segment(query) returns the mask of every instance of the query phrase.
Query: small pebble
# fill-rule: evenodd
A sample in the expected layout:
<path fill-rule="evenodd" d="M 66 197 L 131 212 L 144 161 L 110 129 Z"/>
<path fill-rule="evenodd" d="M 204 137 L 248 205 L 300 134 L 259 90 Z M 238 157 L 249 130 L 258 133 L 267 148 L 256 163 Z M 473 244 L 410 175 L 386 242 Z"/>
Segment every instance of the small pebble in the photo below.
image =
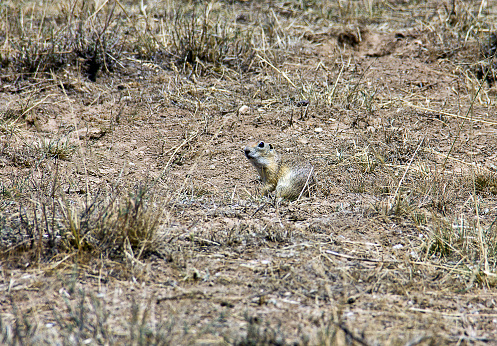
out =
<path fill-rule="evenodd" d="M 248 106 L 244 105 L 242 105 L 239 109 L 239 114 L 246 114 L 250 113 L 250 108 Z"/>
<path fill-rule="evenodd" d="M 317 133 L 319 133 L 323 131 L 323 129 L 322 128 L 318 127 L 313 130 Z"/>

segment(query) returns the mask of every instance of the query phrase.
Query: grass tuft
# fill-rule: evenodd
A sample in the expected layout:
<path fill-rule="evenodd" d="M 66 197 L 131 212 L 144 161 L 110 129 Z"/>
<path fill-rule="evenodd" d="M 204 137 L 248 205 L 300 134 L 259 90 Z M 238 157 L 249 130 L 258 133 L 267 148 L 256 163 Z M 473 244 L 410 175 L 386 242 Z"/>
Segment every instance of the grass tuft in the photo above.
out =
<path fill-rule="evenodd" d="M 162 209 L 155 205 L 155 201 L 149 196 L 146 187 L 140 185 L 127 195 L 121 196 L 96 197 L 89 206 L 79 211 L 70 205 L 68 201 L 59 203 L 63 217 L 64 228 L 61 232 L 63 246 L 67 251 L 73 249 L 79 251 L 92 250 L 98 253 L 113 256 L 130 256 L 135 259 L 139 259 L 142 255 L 155 249 L 160 240 L 158 232 L 160 218 L 162 214 Z"/>

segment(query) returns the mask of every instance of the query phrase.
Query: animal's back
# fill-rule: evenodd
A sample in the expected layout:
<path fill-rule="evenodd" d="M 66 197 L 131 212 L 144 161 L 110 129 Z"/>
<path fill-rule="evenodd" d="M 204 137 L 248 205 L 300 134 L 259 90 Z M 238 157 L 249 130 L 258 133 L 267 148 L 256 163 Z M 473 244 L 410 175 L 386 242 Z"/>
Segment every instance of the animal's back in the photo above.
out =
<path fill-rule="evenodd" d="M 297 199 L 301 194 L 306 195 L 308 191 L 308 187 L 314 183 L 313 170 L 313 166 L 308 162 L 300 160 L 284 162 L 271 144 L 261 142 L 247 145 L 244 150 L 247 157 L 257 169 L 264 185 L 262 194 L 266 195 L 273 191 L 276 193 L 276 197 L 291 200 Z"/>

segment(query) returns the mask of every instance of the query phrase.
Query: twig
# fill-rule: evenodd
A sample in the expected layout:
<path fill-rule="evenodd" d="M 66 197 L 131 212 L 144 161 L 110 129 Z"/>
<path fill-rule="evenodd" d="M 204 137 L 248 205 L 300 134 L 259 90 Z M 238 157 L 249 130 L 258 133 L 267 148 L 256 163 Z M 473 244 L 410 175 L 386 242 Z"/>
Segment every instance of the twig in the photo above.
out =
<path fill-rule="evenodd" d="M 415 151 L 412 156 L 401 179 L 393 196 L 392 201 L 392 206 L 390 210 L 390 212 L 393 210 L 395 201 L 396 200 L 401 186 L 405 178 L 405 177 L 409 170 L 417 153 L 424 141 L 425 137 L 423 137 Z"/>
<path fill-rule="evenodd" d="M 415 105 L 409 102 L 405 101 L 404 101 L 408 106 L 414 108 L 430 112 L 436 113 L 447 116 L 460 119 L 474 121 L 474 122 L 478 122 L 490 125 L 497 125 L 497 122 L 493 122 L 485 119 L 474 118 L 450 113 L 433 109 L 421 106 Z"/>
<path fill-rule="evenodd" d="M 27 109 L 20 115 L 19 115 L 13 123 L 15 123 L 22 117 L 30 111 L 36 107 L 41 104 L 48 98 L 52 96 L 54 96 L 57 94 L 50 94 L 46 96 L 41 100 L 37 102 Z"/>
<path fill-rule="evenodd" d="M 466 165 L 470 166 L 475 167 L 475 163 L 473 162 L 467 162 L 456 158 L 452 156 L 449 156 L 448 158 L 456 162 Z M 428 152 L 430 152 L 437 155 L 446 157 L 446 154 L 442 153 L 430 148 L 425 148 L 424 150 Z M 487 168 L 482 166 L 481 168 L 483 168 L 489 171 L 491 171 Z"/>
<path fill-rule="evenodd" d="M 296 85 L 292 82 L 286 74 L 286 73 L 281 71 L 270 62 L 269 61 L 265 59 L 257 53 L 256 56 L 260 59 L 266 63 L 283 76 L 295 89 L 298 89 Z"/>
<path fill-rule="evenodd" d="M 200 156 L 201 155 L 198 155 L 195 160 L 184 180 L 182 184 L 178 190 L 176 196 L 178 200 L 181 192 L 184 188 L 185 187 L 188 180 L 193 174 L 192 173 L 196 170 Z M 222 122 L 217 130 L 208 142 L 201 146 L 199 150 L 203 151 L 205 146 L 211 144 L 219 135 L 229 119 L 231 119 L 231 117 L 230 116 L 226 116 L 223 120 L 223 122 Z M 173 195 L 171 194 L 169 200 L 168 198 L 168 202 L 170 201 Z M 173 203 L 175 204 L 177 200 Z"/>
<path fill-rule="evenodd" d="M 99 7 L 88 19 L 88 21 L 90 20 L 97 15 L 108 2 L 110 0 L 106 0 L 106 1 L 102 3 Z"/>
<path fill-rule="evenodd" d="M 393 260 L 382 260 L 376 259 L 362 258 L 348 255 L 329 250 L 325 250 L 325 253 L 344 258 L 351 260 L 356 260 L 369 262 L 378 263 L 402 263 L 401 261 Z"/>
<path fill-rule="evenodd" d="M 212 245 L 220 246 L 221 244 L 217 242 L 213 241 L 203 238 L 201 238 L 197 236 L 193 236 L 192 239 L 189 240 L 194 241 L 198 241 L 206 243 Z"/>
<path fill-rule="evenodd" d="M 362 74 L 360 76 L 357 82 L 347 96 L 347 103 L 349 103 L 352 95 L 355 93 L 359 85 L 366 73 L 373 65 L 378 59 L 378 57 L 376 57 L 366 68 Z"/>
<path fill-rule="evenodd" d="M 86 151 L 83 151 L 81 141 L 78 134 L 77 136 L 76 134 L 75 139 L 78 145 L 79 152 L 81 156 L 82 160 L 85 178 L 85 185 L 86 189 L 85 198 L 85 206 L 88 206 L 89 202 L 88 198 L 90 193 L 89 184 L 89 177 L 86 162 Z M 78 133 L 78 125 L 75 114 L 73 105 L 67 93 L 63 83 L 59 79 L 59 83 L 71 111 L 71 119 L 72 117 L 75 133 Z"/>
<path fill-rule="evenodd" d="M 300 199 L 303 193 L 308 185 L 310 179 L 312 175 L 314 168 L 315 167 L 311 167 L 311 170 L 308 175 L 306 182 L 299 195 L 296 201 L 298 202 Z"/>
<path fill-rule="evenodd" d="M 196 133 L 191 136 L 190 137 L 185 139 L 180 145 L 175 148 L 169 159 L 158 178 L 158 179 L 162 177 L 165 173 L 167 169 L 171 163 L 173 159 L 177 153 L 182 147 L 190 142 L 195 138 L 198 136 L 199 132 L 197 130 Z"/>
<path fill-rule="evenodd" d="M 368 346 L 369 344 L 363 339 L 357 336 L 349 330 L 346 326 L 341 323 L 336 323 L 338 322 L 331 321 L 333 324 L 339 328 L 347 335 L 353 340 L 363 346 Z"/>
<path fill-rule="evenodd" d="M 253 217 L 261 210 L 267 205 L 267 202 L 265 202 L 250 216 Z"/>
<path fill-rule="evenodd" d="M 337 86 L 338 83 L 345 67 L 345 64 L 342 64 L 342 65 L 337 78 L 335 82 L 331 92 L 328 98 L 328 104 L 331 104 L 334 97 Z M 347 64 L 350 64 L 351 57 L 350 59 L 349 57 L 349 63 Z"/>

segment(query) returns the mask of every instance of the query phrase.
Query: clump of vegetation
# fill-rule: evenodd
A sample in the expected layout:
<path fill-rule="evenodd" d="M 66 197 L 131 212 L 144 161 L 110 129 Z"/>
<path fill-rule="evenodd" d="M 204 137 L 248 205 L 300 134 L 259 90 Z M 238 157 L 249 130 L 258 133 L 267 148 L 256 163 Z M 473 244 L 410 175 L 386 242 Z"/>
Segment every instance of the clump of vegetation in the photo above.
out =
<path fill-rule="evenodd" d="M 35 78 L 42 74 L 48 74 L 70 66 L 79 66 L 89 80 L 95 81 L 100 70 L 106 72 L 111 71 L 116 61 L 121 55 L 122 45 L 125 41 L 114 12 L 115 6 L 109 10 L 97 12 L 94 3 L 84 2 L 81 7 L 65 8 L 63 3 L 61 11 L 55 6 L 45 3 L 42 8 L 38 8 L 35 3 L 27 6 L 21 3 L 10 6 L 1 6 L 0 10 L 2 17 L 9 18 L 0 29 L 5 38 L 4 48 L 1 54 L 2 68 L 10 70 L 24 79 Z M 44 17 L 40 20 L 35 15 L 39 10 L 43 11 Z"/>
<path fill-rule="evenodd" d="M 102 254 L 114 255 L 118 254 L 122 256 L 126 253 L 133 257 L 140 258 L 142 254 L 152 251 L 161 240 L 158 231 L 160 218 L 163 210 L 154 205 L 153 198 L 147 196 L 148 190 L 143 186 L 138 186 L 133 192 L 126 196 L 118 195 L 104 197 L 96 196 L 92 203 L 82 210 L 78 210 L 71 206 L 67 201 L 59 205 L 63 214 L 64 227 L 61 231 L 63 247 L 69 250 L 74 249 L 79 251 L 92 250 Z"/>
<path fill-rule="evenodd" d="M 489 192 L 494 195 L 497 194 L 497 174 L 496 174 L 492 172 L 477 172 L 479 173 L 475 173 L 474 183 L 476 191 L 479 192 Z"/>
<path fill-rule="evenodd" d="M 63 160 L 69 160 L 76 150 L 77 149 L 76 145 L 72 144 L 67 136 L 66 138 L 62 138 L 48 139 L 47 138 L 41 139 L 35 144 L 35 148 L 48 157 L 51 158 Z"/>
<path fill-rule="evenodd" d="M 246 72 L 251 63 L 254 56 L 254 33 L 249 29 L 245 29 L 231 22 L 232 18 L 226 18 L 224 13 L 217 11 L 212 11 L 210 6 L 200 7 L 196 6 L 191 9 L 180 7 L 173 12 L 171 20 L 175 24 L 170 27 L 171 31 L 170 51 L 175 58 L 175 62 L 184 72 L 191 71 L 201 75 L 208 71 L 208 64 L 212 64 L 215 71 L 221 72 L 220 67 L 224 65 L 239 71 Z"/>
<path fill-rule="evenodd" d="M 71 67 L 77 67 L 82 74 L 94 83 L 100 74 L 113 71 L 116 66 L 123 66 L 122 60 L 127 56 L 135 56 L 141 59 L 151 60 L 166 67 L 173 63 L 180 67 L 183 72 L 202 74 L 208 71 L 211 65 L 217 71 L 222 73 L 221 65 L 241 71 L 248 70 L 254 56 L 255 32 L 234 23 L 234 18 L 226 17 L 227 11 L 213 10 L 210 4 L 203 6 L 172 2 L 162 19 L 167 23 L 167 27 L 159 26 L 144 13 L 135 13 L 132 17 L 115 2 L 111 5 L 99 8 L 93 2 L 84 2 L 80 5 L 60 10 L 47 4 L 43 5 L 44 17 L 41 21 L 34 20 L 36 11 L 41 10 L 35 5 L 27 6 L 20 3 L 10 6 L 0 7 L 0 15 L 9 19 L 0 29 L 0 33 L 5 37 L 4 48 L 0 54 L 0 69 L 9 70 L 24 79 L 35 78 L 41 74 L 47 74 Z M 152 31 L 165 31 L 168 35 L 158 39 Z"/>

